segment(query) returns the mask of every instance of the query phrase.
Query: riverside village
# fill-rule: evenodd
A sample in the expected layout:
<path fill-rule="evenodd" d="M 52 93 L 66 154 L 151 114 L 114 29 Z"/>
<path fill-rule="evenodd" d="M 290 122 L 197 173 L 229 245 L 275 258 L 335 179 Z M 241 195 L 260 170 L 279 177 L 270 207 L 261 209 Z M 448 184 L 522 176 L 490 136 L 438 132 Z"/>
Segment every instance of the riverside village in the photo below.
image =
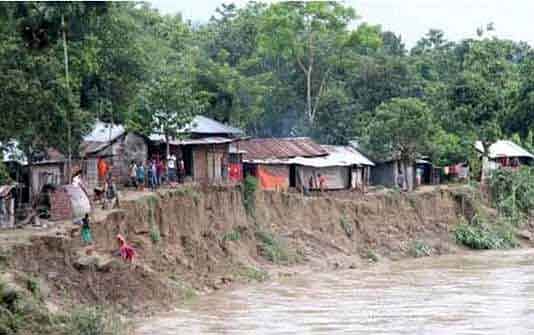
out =
<path fill-rule="evenodd" d="M 155 0 L 146 2 L 13 2 L 0 4 L 0 305 L 0 335 L 335 334 L 533 334 L 534 267 L 534 40 L 519 27 L 532 5 L 518 0 L 513 10 L 494 1 L 463 11 L 461 2 L 415 1 L 402 7 L 394 0 L 352 2 L 257 2 L 185 4 Z M 517 25 L 500 17 L 506 15 L 517 18 Z"/>

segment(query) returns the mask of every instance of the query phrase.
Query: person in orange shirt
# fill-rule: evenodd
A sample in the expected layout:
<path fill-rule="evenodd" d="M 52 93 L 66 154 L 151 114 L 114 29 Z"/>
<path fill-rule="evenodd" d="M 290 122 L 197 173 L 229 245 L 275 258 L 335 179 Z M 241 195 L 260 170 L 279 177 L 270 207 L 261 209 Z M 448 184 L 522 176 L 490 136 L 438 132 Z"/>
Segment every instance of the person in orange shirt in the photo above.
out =
<path fill-rule="evenodd" d="M 99 181 L 102 183 L 104 182 L 106 177 L 109 170 L 109 168 L 107 162 L 102 158 L 100 158 L 97 165 Z"/>

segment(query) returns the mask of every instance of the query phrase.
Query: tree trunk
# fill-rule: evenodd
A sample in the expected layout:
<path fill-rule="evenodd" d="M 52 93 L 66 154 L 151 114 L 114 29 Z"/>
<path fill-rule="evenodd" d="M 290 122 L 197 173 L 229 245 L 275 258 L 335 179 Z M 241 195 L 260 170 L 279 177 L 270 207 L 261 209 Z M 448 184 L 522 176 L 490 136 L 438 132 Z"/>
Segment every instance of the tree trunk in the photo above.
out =
<path fill-rule="evenodd" d="M 401 162 L 401 166 L 403 173 L 404 177 L 404 181 L 405 189 L 408 191 L 412 191 L 413 189 L 413 183 L 410 183 L 408 177 L 408 164 L 410 161 L 403 159 Z"/>
<path fill-rule="evenodd" d="M 165 134 L 166 148 L 166 157 L 165 157 L 167 160 L 170 155 L 170 147 L 169 138 L 168 134 Z"/>
<path fill-rule="evenodd" d="M 306 106 L 308 118 L 310 125 L 313 125 L 314 120 L 313 119 L 312 100 L 311 93 L 311 86 L 312 68 L 310 67 L 306 73 L 306 77 L 307 93 L 306 102 L 307 106 Z"/>
<path fill-rule="evenodd" d="M 67 94 L 67 107 L 66 112 L 67 134 L 67 145 L 68 149 L 67 168 L 67 174 L 68 184 L 71 180 L 71 173 L 72 157 L 71 134 L 70 109 L 70 95 L 69 70 L 68 50 L 66 32 L 66 28 L 64 16 L 63 14 L 61 18 L 62 28 L 63 49 L 64 53 L 64 61 L 65 75 Z"/>
<path fill-rule="evenodd" d="M 481 173 L 480 187 L 480 191 L 483 197 L 487 195 L 486 189 L 487 179 L 487 173 L 489 170 L 489 143 L 482 142 L 483 146 L 482 160 Z"/>

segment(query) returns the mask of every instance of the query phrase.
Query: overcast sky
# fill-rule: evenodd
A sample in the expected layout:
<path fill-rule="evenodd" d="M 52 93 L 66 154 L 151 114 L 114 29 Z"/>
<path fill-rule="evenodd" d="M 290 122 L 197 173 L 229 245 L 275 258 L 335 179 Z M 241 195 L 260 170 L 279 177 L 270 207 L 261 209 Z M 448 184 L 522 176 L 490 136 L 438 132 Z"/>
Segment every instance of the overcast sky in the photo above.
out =
<path fill-rule="evenodd" d="M 344 3 L 355 8 L 361 17 L 360 21 L 375 24 L 380 24 L 386 30 L 390 30 L 401 35 L 409 48 L 432 27 L 444 30 L 449 40 L 458 40 L 470 37 L 475 37 L 477 27 L 484 26 L 488 23 L 494 22 L 497 37 L 526 41 L 533 47 L 534 43 L 534 0 L 345 0 Z M 242 5 L 248 2 L 243 0 L 230 1 L 210 0 L 152 0 L 151 3 L 163 13 L 174 13 L 181 12 L 185 17 L 195 22 L 203 22 L 208 20 L 220 4 L 231 2 Z"/>

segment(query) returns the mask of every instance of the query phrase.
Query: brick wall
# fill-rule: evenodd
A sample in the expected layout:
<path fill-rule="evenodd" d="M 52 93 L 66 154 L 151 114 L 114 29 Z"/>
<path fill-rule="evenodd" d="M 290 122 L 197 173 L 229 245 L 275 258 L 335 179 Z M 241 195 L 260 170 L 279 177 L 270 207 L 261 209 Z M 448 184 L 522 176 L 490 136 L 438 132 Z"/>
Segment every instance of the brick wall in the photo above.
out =
<path fill-rule="evenodd" d="M 65 188 L 61 187 L 55 190 L 55 191 L 51 193 L 50 197 L 51 209 L 51 220 L 55 221 L 60 220 L 67 220 L 72 218 L 72 207 L 70 197 Z"/>

